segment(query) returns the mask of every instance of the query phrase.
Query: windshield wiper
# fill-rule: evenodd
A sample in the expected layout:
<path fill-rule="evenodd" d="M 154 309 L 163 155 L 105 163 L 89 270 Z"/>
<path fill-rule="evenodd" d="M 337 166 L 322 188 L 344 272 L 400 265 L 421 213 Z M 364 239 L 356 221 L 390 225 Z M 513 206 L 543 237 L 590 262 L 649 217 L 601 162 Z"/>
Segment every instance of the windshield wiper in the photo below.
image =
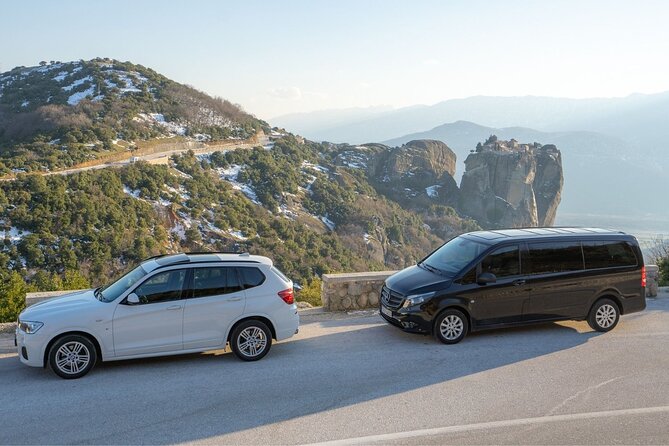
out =
<path fill-rule="evenodd" d="M 417 266 L 420 266 L 429 271 L 440 275 L 444 275 L 444 271 L 434 267 L 424 262 L 422 262 Z"/>
<path fill-rule="evenodd" d="M 104 297 L 101 291 L 101 288 L 103 287 L 99 287 L 94 290 L 94 294 L 95 296 L 99 301 L 103 301 L 104 299 Z"/>

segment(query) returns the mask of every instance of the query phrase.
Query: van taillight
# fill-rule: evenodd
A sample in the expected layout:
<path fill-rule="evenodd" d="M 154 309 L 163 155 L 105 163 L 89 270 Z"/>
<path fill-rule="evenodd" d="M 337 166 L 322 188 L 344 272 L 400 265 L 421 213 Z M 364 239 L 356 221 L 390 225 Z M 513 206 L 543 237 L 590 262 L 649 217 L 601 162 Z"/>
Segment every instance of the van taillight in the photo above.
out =
<path fill-rule="evenodd" d="M 646 275 L 646 270 L 645 266 L 646 265 L 642 266 L 641 275 L 641 285 L 642 287 L 646 287 L 647 282 Z"/>
<path fill-rule="evenodd" d="M 278 294 L 285 303 L 290 305 L 294 303 L 294 293 L 292 287 L 291 289 L 287 289 L 279 292 Z"/>

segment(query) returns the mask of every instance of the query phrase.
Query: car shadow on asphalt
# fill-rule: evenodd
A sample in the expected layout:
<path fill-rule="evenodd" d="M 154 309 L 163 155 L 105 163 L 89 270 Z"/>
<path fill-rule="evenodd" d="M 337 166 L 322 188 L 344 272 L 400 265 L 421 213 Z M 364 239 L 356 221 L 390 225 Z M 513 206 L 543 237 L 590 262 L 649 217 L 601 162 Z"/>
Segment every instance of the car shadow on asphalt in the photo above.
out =
<path fill-rule="evenodd" d="M 21 371 L 21 393 L 15 397 L 27 399 L 48 395 L 48 405 L 36 408 L 35 418 L 57 412 L 64 415 L 62 423 L 73 426 L 69 438 L 59 437 L 58 443 L 136 443 L 142 438 L 156 444 L 197 441 L 324 412 L 422 388 L 579 347 L 595 337 L 607 335 L 592 331 L 585 322 L 550 323 L 473 333 L 457 345 L 443 345 L 430 336 L 409 334 L 387 324 L 377 316 L 323 321 L 303 325 L 301 333 L 286 341 L 274 344 L 267 357 L 257 362 L 242 362 L 231 353 L 218 350 L 204 353 L 103 363 L 84 378 L 73 381 L 62 380 L 47 370 L 27 368 L 19 365 L 17 357 L 0 358 L 0 370 L 7 370 L 10 361 L 26 370 Z M 114 423 L 105 423 L 94 416 L 81 415 L 70 406 L 73 398 L 94 407 L 103 403 L 106 413 L 114 415 Z M 94 426 L 95 436 L 79 432 L 76 427 L 83 419 Z M 129 398 L 104 397 L 103 388 L 110 395 L 133 395 Z"/>

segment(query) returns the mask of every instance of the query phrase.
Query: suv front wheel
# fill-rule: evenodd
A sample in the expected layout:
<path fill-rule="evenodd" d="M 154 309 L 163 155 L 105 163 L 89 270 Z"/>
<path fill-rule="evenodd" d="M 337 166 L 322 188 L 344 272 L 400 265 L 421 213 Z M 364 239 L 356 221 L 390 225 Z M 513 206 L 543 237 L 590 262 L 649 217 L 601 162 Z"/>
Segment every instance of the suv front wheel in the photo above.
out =
<path fill-rule="evenodd" d="M 434 328 L 434 334 L 437 339 L 443 343 L 448 344 L 454 344 L 460 342 L 466 335 L 469 330 L 467 317 L 461 311 L 454 309 L 448 309 L 444 311 L 436 318 Z"/>

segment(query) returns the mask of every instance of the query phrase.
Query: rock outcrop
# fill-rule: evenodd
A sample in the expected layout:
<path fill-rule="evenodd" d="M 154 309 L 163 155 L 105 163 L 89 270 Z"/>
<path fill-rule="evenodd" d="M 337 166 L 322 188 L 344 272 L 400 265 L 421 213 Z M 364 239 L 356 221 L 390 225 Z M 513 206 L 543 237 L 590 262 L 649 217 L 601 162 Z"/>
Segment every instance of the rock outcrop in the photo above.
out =
<path fill-rule="evenodd" d="M 382 194 L 408 208 L 416 210 L 426 210 L 433 205 L 445 205 L 457 209 L 458 214 L 474 219 L 483 228 L 549 226 L 554 223 L 563 185 L 561 153 L 554 145 L 520 144 L 516 140 L 500 141 L 493 135 L 484 144 L 479 144 L 465 161 L 466 169 L 459 188 L 455 180 L 456 155 L 445 143 L 434 140 L 413 140 L 399 147 L 391 148 L 381 144 L 367 144 L 359 146 L 341 145 L 335 158 L 335 164 L 356 169 L 364 169 L 371 184 Z"/>
<path fill-rule="evenodd" d="M 368 175 L 382 193 L 403 204 L 413 207 L 426 207 L 432 204 L 444 204 L 453 205 L 457 204 L 458 188 L 454 178 L 456 163 L 456 155 L 447 145 L 440 141 L 430 140 L 413 140 L 399 147 L 391 148 L 377 144 L 361 146 L 368 151 L 375 150 L 375 156 L 369 157 L 366 165 Z M 382 146 L 386 150 L 379 150 Z"/>
<path fill-rule="evenodd" d="M 560 201 L 563 182 L 561 156 L 560 152 L 554 145 L 520 144 L 516 140 L 500 141 L 491 136 L 485 144 L 477 146 L 476 151 L 468 156 L 465 162 L 466 170 L 461 181 L 458 209 L 460 213 L 475 219 L 484 227 L 511 227 L 550 226 L 554 223 L 557 209 Z"/>

